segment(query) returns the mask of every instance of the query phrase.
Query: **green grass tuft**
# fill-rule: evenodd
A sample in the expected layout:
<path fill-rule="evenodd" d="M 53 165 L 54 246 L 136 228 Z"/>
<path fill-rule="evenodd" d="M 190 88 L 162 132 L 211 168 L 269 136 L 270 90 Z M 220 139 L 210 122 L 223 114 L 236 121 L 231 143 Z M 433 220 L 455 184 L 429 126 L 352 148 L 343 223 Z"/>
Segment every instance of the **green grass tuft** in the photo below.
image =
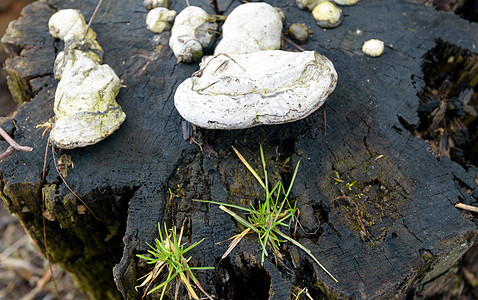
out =
<path fill-rule="evenodd" d="M 194 200 L 197 201 L 218 204 L 220 209 L 232 216 L 238 222 L 247 228 L 242 232 L 230 238 L 232 241 L 224 254 L 223 253 L 222 260 L 229 255 L 229 254 L 240 241 L 243 237 L 252 232 L 256 233 L 262 250 L 261 261 L 261 265 L 263 265 L 264 259 L 269 253 L 267 249 L 271 249 L 273 254 L 277 260 L 281 260 L 280 247 L 280 243 L 286 242 L 290 242 L 298 247 L 308 254 L 329 276 L 337 282 L 335 278 L 314 256 L 311 251 L 298 242 L 281 231 L 281 228 L 288 229 L 297 212 L 296 202 L 293 206 L 289 201 L 288 197 L 296 177 L 299 166 L 298 162 L 294 171 L 291 182 L 287 190 L 280 181 L 275 184 L 273 188 L 269 190 L 266 165 L 263 151 L 261 145 L 260 150 L 261 158 L 264 174 L 264 181 L 260 177 L 240 153 L 233 147 L 233 149 L 241 161 L 253 175 L 265 190 L 265 200 L 259 203 L 257 208 L 251 205 L 249 208 L 231 204 L 204 200 Z M 244 211 L 249 215 L 246 220 L 228 208 L 232 208 Z"/>
<path fill-rule="evenodd" d="M 188 263 L 191 257 L 186 259 L 184 256 L 188 251 L 200 244 L 203 240 L 195 243 L 186 248 L 181 243 L 183 233 L 184 225 L 181 228 L 179 236 L 177 234 L 175 225 L 169 232 L 164 223 L 164 235 L 158 222 L 159 239 L 155 239 L 155 246 L 147 245 L 153 250 L 147 250 L 152 257 L 141 255 L 136 256 L 145 260 L 150 264 L 154 264 L 153 270 L 138 280 L 144 279 L 142 283 L 135 288 L 146 286 L 143 296 L 148 295 L 161 288 L 162 288 L 160 299 L 163 299 L 166 289 L 170 282 L 176 278 L 180 280 L 176 283 L 183 284 L 187 291 L 190 299 L 199 299 L 193 287 L 194 285 L 198 288 L 210 299 L 212 299 L 204 290 L 192 272 L 194 270 L 204 270 L 215 269 L 212 267 L 189 267 Z M 168 272 L 166 279 L 160 284 L 150 290 L 149 289 L 152 283 L 159 275 L 164 270 Z M 177 284 L 176 293 L 179 287 Z"/>

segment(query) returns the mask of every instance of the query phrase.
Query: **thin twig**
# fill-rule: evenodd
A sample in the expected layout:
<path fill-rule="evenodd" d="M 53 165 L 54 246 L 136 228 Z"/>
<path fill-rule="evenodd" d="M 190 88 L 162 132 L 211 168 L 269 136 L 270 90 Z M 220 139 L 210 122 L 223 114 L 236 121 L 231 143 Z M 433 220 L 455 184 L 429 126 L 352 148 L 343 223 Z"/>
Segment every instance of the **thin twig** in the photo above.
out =
<path fill-rule="evenodd" d="M 298 208 L 297 211 L 296 222 L 295 224 L 293 234 L 294 239 L 298 239 L 296 237 L 297 226 L 299 223 L 300 210 Z"/>
<path fill-rule="evenodd" d="M 287 42 L 294 46 L 299 50 L 303 52 L 307 51 L 289 39 L 287 38 L 283 35 L 282 34 L 282 38 Z"/>
<path fill-rule="evenodd" d="M 214 33 L 220 35 L 221 33 L 219 31 L 210 29 L 203 29 L 199 28 L 195 30 L 198 31 L 209 32 Z M 197 35 L 197 32 L 196 33 Z"/>
<path fill-rule="evenodd" d="M 103 1 L 104 0 L 99 0 L 97 5 L 95 9 L 91 18 L 90 19 L 84 34 L 83 38 L 85 38 L 91 26 L 92 22 L 96 15 Z"/>
<path fill-rule="evenodd" d="M 461 203 L 456 203 L 455 206 L 457 208 L 463 209 L 469 211 L 473 212 L 478 213 L 478 207 L 473 207 L 475 206 L 468 205 Z"/>
<path fill-rule="evenodd" d="M 50 137 L 49 135 L 47 141 L 46 146 L 44 158 L 44 161 L 42 173 L 42 181 L 45 182 L 46 172 L 46 167 L 48 151 L 49 146 L 50 142 Z"/>
<path fill-rule="evenodd" d="M 14 150 L 15 149 L 11 146 L 10 146 L 1 154 L 0 155 L 0 160 L 2 160 L 6 157 L 10 155 Z"/>
<path fill-rule="evenodd" d="M 0 259 L 3 258 L 5 258 L 9 256 L 19 248 L 23 246 L 29 241 L 29 238 L 26 234 L 25 236 L 19 239 L 0 254 Z"/>
<path fill-rule="evenodd" d="M 3 128 L 0 127 L 0 134 L 16 151 L 23 151 L 28 152 L 33 150 L 33 148 L 26 146 L 22 146 L 15 142 L 3 129 Z"/>
<path fill-rule="evenodd" d="M 39 294 L 42 290 L 46 284 L 52 278 L 53 274 L 52 274 L 50 269 L 50 271 L 46 271 L 38 281 L 34 289 L 29 292 L 24 296 L 19 300 L 30 300 L 37 299 Z"/>
<path fill-rule="evenodd" d="M 22 146 L 17 143 L 9 136 L 7 132 L 5 132 L 0 126 L 0 134 L 6 142 L 7 141 L 10 145 L 7 150 L 0 154 L 0 160 L 1 160 L 10 155 L 10 154 L 14 151 L 12 150 L 29 152 L 33 150 L 33 148 L 26 146 Z"/>

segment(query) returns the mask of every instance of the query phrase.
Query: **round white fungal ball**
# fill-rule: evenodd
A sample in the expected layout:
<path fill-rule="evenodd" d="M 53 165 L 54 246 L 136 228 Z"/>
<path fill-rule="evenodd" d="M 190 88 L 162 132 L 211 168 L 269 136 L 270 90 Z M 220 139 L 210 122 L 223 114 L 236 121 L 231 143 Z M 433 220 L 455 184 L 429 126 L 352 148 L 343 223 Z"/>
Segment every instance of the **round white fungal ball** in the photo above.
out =
<path fill-rule="evenodd" d="M 380 40 L 376 39 L 370 39 L 364 43 L 362 48 L 362 52 L 372 57 L 377 57 L 381 55 L 384 51 L 384 42 Z"/>
<path fill-rule="evenodd" d="M 201 58 L 203 54 L 203 47 L 207 47 L 215 36 L 209 32 L 205 32 L 206 29 L 202 27 L 207 27 L 207 31 L 213 31 L 217 29 L 217 24 L 209 21 L 209 15 L 201 8 L 194 6 L 187 7 L 177 15 L 173 26 L 171 30 L 171 37 L 169 41 L 169 45 L 178 60 L 184 62 L 192 62 Z"/>
<path fill-rule="evenodd" d="M 57 12 L 50 17 L 48 24 L 50 33 L 53 37 L 58 38 L 64 40 L 69 40 L 74 36 L 79 37 L 83 37 L 85 31 L 87 27 L 87 25 L 83 16 L 78 10 L 72 9 L 65 9 Z M 96 39 L 96 33 L 90 28 L 86 37 L 86 38 L 91 39 Z"/>
<path fill-rule="evenodd" d="M 313 8 L 312 14 L 317 23 L 320 27 L 327 28 L 332 28 L 336 27 L 340 25 L 343 19 L 343 14 L 342 10 L 329 1 L 325 1 L 320 3 Z"/>
<path fill-rule="evenodd" d="M 214 54 L 223 53 L 231 54 L 236 53 L 249 53 L 266 50 L 276 50 L 280 48 L 281 40 L 281 34 L 283 25 L 280 15 L 274 7 L 266 3 L 248 3 L 239 6 L 230 13 L 223 26 L 223 37 L 221 41 L 217 46 Z"/>
<path fill-rule="evenodd" d="M 166 30 L 171 29 L 171 23 L 173 23 L 176 16 L 176 11 L 172 10 L 162 7 L 158 7 L 151 10 L 148 14 L 146 20 L 147 28 L 151 31 L 156 33 L 160 33 Z"/>

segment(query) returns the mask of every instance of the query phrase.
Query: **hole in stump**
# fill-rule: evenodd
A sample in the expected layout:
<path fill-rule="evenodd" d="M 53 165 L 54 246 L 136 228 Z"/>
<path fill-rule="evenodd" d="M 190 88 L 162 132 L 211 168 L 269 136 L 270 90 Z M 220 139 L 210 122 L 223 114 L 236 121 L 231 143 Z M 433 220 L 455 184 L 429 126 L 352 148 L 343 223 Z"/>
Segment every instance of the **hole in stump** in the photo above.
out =
<path fill-rule="evenodd" d="M 418 114 L 421 120 L 413 134 L 429 142 L 436 156 L 446 156 L 464 166 L 468 164 L 478 165 L 478 67 L 478 55 L 470 51 L 439 39 L 435 47 L 425 54 L 422 69 L 426 86 L 418 93 L 419 101 Z"/>
<path fill-rule="evenodd" d="M 244 300 L 242 299 L 254 300 L 269 299 L 269 291 L 271 284 L 271 278 L 264 269 L 258 265 L 252 265 L 242 257 L 241 267 L 236 266 L 231 264 L 229 257 L 226 257 L 218 266 L 215 271 L 214 279 L 216 292 L 219 299 L 232 300 Z M 219 258 L 216 259 L 216 265 L 219 261 Z"/>

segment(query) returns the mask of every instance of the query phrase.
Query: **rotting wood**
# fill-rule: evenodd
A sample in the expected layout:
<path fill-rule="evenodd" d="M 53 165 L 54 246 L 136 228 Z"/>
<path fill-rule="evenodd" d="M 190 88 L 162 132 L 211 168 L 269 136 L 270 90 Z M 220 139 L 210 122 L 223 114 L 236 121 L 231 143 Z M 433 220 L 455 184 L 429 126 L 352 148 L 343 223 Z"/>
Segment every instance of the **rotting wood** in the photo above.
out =
<path fill-rule="evenodd" d="M 5 64 L 9 82 L 17 100 L 26 101 L 16 116 L 14 138 L 18 143 L 32 145 L 33 152 L 14 153 L 3 161 L 0 176 L 0 195 L 11 213 L 15 213 L 32 237 L 42 247 L 42 200 L 55 220 L 47 221 L 46 231 L 51 258 L 75 276 L 80 285 L 95 299 L 114 299 L 123 298 L 136 299 L 142 294 L 134 290 L 138 278 L 150 270 L 134 256 L 144 252 L 157 236 L 157 223 L 179 224 L 188 216 L 184 235 L 193 241 L 205 239 L 201 245 L 191 251 L 191 265 L 215 266 L 228 244 L 217 244 L 242 230 L 217 207 L 191 201 L 197 199 L 224 201 L 245 206 L 248 200 L 262 199 L 261 188 L 233 153 L 232 144 L 259 170 L 259 144 L 263 144 L 270 176 L 290 181 L 291 167 L 302 161 L 291 197 L 299 203 L 301 228 L 297 230 L 297 237 L 340 282 L 335 283 L 303 253 L 288 244 L 282 249 L 286 264 L 275 266 L 272 256 L 261 267 L 256 239 L 246 237 L 214 272 L 198 273 L 198 279 L 208 293 L 227 299 L 287 299 L 296 288 L 306 288 L 314 299 L 322 297 L 369 299 L 387 299 L 413 293 L 410 289 L 428 284 L 451 267 L 476 241 L 476 226 L 464 218 L 454 206 L 461 198 L 475 201 L 461 189 L 476 191 L 475 170 L 465 169 L 445 158 L 437 159 L 425 142 L 412 136 L 403 125 L 418 123 L 418 93 L 423 87 L 422 56 L 441 39 L 474 52 L 478 43 L 478 26 L 449 13 L 440 12 L 411 0 L 369 0 L 344 9 L 346 16 L 342 25 L 336 29 L 323 31 L 316 26 L 309 12 L 299 10 L 294 1 L 273 1 L 285 11 L 288 22 L 303 21 L 315 31 L 303 48 L 318 51 L 333 61 L 339 76 L 338 86 L 327 102 L 327 136 L 324 130 L 324 107 L 304 120 L 295 123 L 235 131 L 196 130 L 194 138 L 205 150 L 182 140 L 181 119 L 173 105 L 174 89 L 199 68 L 196 64 L 177 64 L 168 46 L 169 33 L 153 34 L 146 29 L 145 18 L 147 11 L 138 0 L 105 1 L 92 25 L 105 51 L 104 60 L 120 74 L 124 85 L 117 98 L 127 115 L 126 121 L 117 132 L 100 143 L 83 149 L 66 150 L 75 166 L 64 180 L 85 201 L 98 218 L 87 211 L 80 212 L 79 203 L 59 178 L 52 160 L 48 159 L 46 179 L 41 180 L 46 139 L 35 126 L 51 118 L 56 83 L 52 74 L 53 59 L 63 45 L 49 36 L 46 23 L 58 8 L 79 8 L 88 20 L 96 6 L 96 0 L 81 1 L 49 0 L 37 2 L 25 8 L 23 17 L 13 23 L 2 40 L 11 57 Z M 388 45 L 380 58 L 367 58 L 359 52 L 364 40 L 378 37 Z M 230 12 L 240 1 L 204 1 L 195 3 L 212 14 L 214 7 Z M 176 0 L 172 8 L 179 12 L 187 3 Z M 170 202 L 169 189 L 175 195 Z"/>

